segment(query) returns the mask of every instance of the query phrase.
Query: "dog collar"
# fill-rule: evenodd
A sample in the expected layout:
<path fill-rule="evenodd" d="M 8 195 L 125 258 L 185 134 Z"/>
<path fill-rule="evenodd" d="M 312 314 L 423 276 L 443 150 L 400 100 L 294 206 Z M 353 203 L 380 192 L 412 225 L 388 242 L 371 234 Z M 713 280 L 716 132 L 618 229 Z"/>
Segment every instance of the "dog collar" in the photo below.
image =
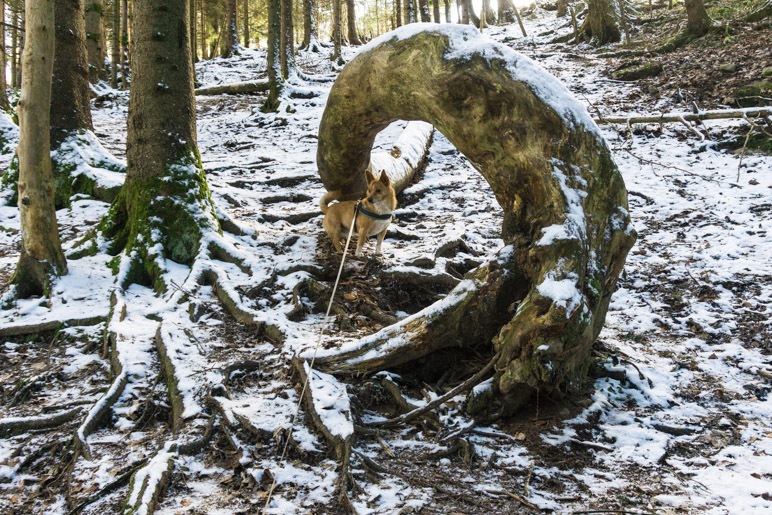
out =
<path fill-rule="evenodd" d="M 381 221 L 390 220 L 392 216 L 392 213 L 381 214 L 371 211 L 367 209 L 360 203 L 358 208 L 358 212 L 367 217 L 376 220 Z"/>

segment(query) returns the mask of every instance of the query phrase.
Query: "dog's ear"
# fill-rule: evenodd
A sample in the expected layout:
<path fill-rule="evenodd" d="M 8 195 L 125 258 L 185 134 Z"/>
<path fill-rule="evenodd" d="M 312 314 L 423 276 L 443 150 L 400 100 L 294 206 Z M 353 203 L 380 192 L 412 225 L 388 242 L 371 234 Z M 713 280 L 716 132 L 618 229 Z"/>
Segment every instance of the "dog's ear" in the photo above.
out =
<path fill-rule="evenodd" d="M 374 176 L 370 170 L 366 170 L 366 179 L 368 183 L 374 182 L 376 180 Z"/>
<path fill-rule="evenodd" d="M 382 170 L 380 177 L 380 182 L 387 186 L 391 186 L 391 182 L 386 172 Z"/>

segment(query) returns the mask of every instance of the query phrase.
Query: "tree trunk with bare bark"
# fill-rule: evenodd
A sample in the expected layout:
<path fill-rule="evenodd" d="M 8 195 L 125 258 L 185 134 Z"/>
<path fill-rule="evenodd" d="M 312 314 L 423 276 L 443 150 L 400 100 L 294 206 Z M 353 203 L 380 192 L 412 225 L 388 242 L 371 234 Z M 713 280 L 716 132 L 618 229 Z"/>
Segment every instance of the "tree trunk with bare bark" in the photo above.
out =
<path fill-rule="evenodd" d="M 51 84 L 55 47 L 55 9 L 54 0 L 27 1 L 25 8 L 27 35 L 22 57 L 22 85 L 18 108 L 20 136 L 17 152 L 19 169 L 18 192 L 21 226 L 21 240 L 20 257 L 12 280 L 19 298 L 49 295 L 52 276 L 67 274 L 67 266 L 59 239 L 54 202 L 54 185 L 50 153 L 50 127 Z"/>

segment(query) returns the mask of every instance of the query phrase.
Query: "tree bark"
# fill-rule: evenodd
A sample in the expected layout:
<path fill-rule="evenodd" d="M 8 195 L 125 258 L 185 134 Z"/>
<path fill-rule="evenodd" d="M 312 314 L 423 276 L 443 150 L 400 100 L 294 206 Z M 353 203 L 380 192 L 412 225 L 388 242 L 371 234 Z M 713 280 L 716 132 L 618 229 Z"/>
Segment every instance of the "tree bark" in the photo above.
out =
<path fill-rule="evenodd" d="M 56 45 L 53 71 L 52 86 L 56 93 L 56 98 L 50 105 L 51 145 L 55 148 L 74 132 L 93 129 L 90 106 L 89 65 L 87 54 L 87 34 L 85 21 L 83 0 L 56 0 L 55 15 L 56 19 Z"/>
<path fill-rule="evenodd" d="M 294 38 L 293 9 L 292 0 L 281 0 L 282 32 L 280 54 L 281 52 L 281 66 L 282 78 L 286 80 L 290 75 L 290 71 L 294 69 L 295 65 L 294 58 Z"/>
<path fill-rule="evenodd" d="M 514 10 L 514 6 L 511 0 L 498 0 L 498 18 L 499 24 L 510 24 L 515 21 Z"/>
<path fill-rule="evenodd" d="M 414 0 L 404 0 L 404 6 L 405 24 L 416 23 L 416 17 L 414 4 Z M 396 0 L 394 1 L 400 1 Z"/>
<path fill-rule="evenodd" d="M 249 0 L 243 0 L 244 9 L 243 12 L 243 25 L 244 29 L 243 33 L 244 37 L 244 47 L 249 49 L 250 41 L 250 28 L 249 5 Z"/>
<path fill-rule="evenodd" d="M 433 21 L 436 23 L 441 23 L 440 4 L 441 0 L 433 0 Z"/>
<path fill-rule="evenodd" d="M 223 43 L 222 57 L 230 57 L 238 54 L 238 44 L 236 0 L 227 0 L 227 16 L 225 30 L 225 37 Z"/>
<path fill-rule="evenodd" d="M 589 41 L 598 46 L 620 41 L 621 37 L 621 33 L 619 27 L 619 17 L 617 11 L 612 3 L 613 0 L 588 0 L 588 13 L 586 18 L 579 31 Z"/>
<path fill-rule="evenodd" d="M 189 0 L 135 0 L 132 21 L 132 64 L 134 78 L 130 92 L 127 145 L 127 171 L 125 184 L 102 223 L 101 229 L 110 242 L 111 254 L 123 251 L 120 280 L 121 286 L 138 283 L 160 290 L 165 288 L 162 275 L 166 258 L 188 266 L 198 254 L 202 235 L 219 229 L 198 153 L 196 135 L 193 72 L 189 34 Z"/>
<path fill-rule="evenodd" d="M 121 71 L 121 89 L 124 90 L 128 88 L 130 71 L 129 64 L 129 38 L 128 15 L 128 0 L 121 0 L 121 63 L 120 67 Z"/>
<path fill-rule="evenodd" d="M 106 54 L 106 39 L 104 18 L 105 8 L 104 0 L 86 0 L 85 7 L 86 41 L 90 81 L 94 83 L 107 79 L 105 64 Z"/>
<path fill-rule="evenodd" d="M 18 108 L 20 138 L 17 150 L 19 165 L 19 180 L 18 185 L 21 228 L 21 242 L 20 257 L 12 281 L 20 298 L 49 294 L 51 277 L 56 274 L 62 275 L 67 273 L 67 265 L 59 240 L 54 203 L 54 188 L 50 152 L 50 126 L 51 84 L 55 47 L 55 11 L 54 0 L 27 1 L 25 8 L 28 34 L 22 57 L 22 85 Z"/>
<path fill-rule="evenodd" d="M 397 27 L 403 26 L 402 4 L 402 0 L 393 0 L 394 9 L 394 13 L 395 23 Z"/>
<path fill-rule="evenodd" d="M 418 0 L 420 20 L 423 24 L 431 21 L 431 18 L 429 9 L 428 0 Z"/>
<path fill-rule="evenodd" d="M 566 16 L 568 13 L 568 4 L 567 0 L 558 0 L 557 5 L 557 7 L 556 16 L 560 18 Z"/>
<path fill-rule="evenodd" d="M 333 0 L 333 16 L 332 23 L 333 53 L 331 57 L 332 61 L 342 64 L 342 46 L 343 42 L 342 17 L 342 0 Z"/>
<path fill-rule="evenodd" d="M 12 87 L 18 87 L 20 83 L 19 77 L 18 64 L 19 33 L 20 16 L 17 10 L 13 10 L 11 34 L 11 83 Z"/>
<path fill-rule="evenodd" d="M 472 28 L 464 29 L 465 51 L 454 46 L 460 35 L 439 25 L 402 39 L 394 38 L 360 54 L 345 67 L 334 84 L 320 125 L 317 158 L 319 173 L 327 190 L 342 189 L 345 198 L 356 198 L 364 189 L 372 144 L 377 133 L 396 119 L 429 121 L 474 164 L 486 179 L 504 212 L 502 235 L 507 246 L 488 266 L 474 271 L 437 308 L 400 323 L 413 325 L 399 339 L 387 338 L 375 343 L 376 354 L 390 342 L 411 340 L 410 334 L 420 335 L 422 341 L 469 348 L 493 342 L 493 351 L 502 353 L 496 365 L 494 401 L 485 408 L 487 415 L 500 416 L 518 408 L 533 390 L 562 391 L 578 385 L 586 373 L 591 347 L 601 329 L 615 283 L 636 236 L 630 224 L 625 186 L 603 138 L 584 107 L 553 77 L 509 48 L 486 41 Z M 325 357 L 327 369 L 336 370 L 335 357 Z M 496 49 L 483 54 L 467 50 L 476 47 Z"/>
<path fill-rule="evenodd" d="M 712 25 L 712 21 L 706 11 L 703 0 L 684 0 L 685 7 L 687 15 L 687 32 L 692 35 L 699 36 L 708 32 Z"/>
<path fill-rule="evenodd" d="M 2 25 L 0 41 L 0 110 L 8 112 L 10 108 L 10 106 L 7 95 L 7 81 L 6 76 L 7 62 L 6 43 L 5 2 L 4 0 L 0 2 L 0 24 Z"/>
<path fill-rule="evenodd" d="M 347 10 L 347 22 L 348 40 L 350 45 L 354 45 L 359 46 L 363 44 L 359 37 L 357 31 L 356 24 L 355 0 L 346 0 Z"/>
<path fill-rule="evenodd" d="M 267 0 L 268 13 L 267 56 L 267 72 L 269 83 L 269 94 L 262 108 L 265 112 L 272 112 L 277 110 L 279 105 L 279 100 L 283 87 L 281 68 L 281 0 Z"/>
<path fill-rule="evenodd" d="M 112 88 L 117 89 L 118 85 L 118 71 L 120 64 L 120 0 L 111 0 L 112 14 L 111 57 L 111 65 L 110 84 Z"/>
<path fill-rule="evenodd" d="M 303 38 L 302 47 L 308 51 L 317 52 L 320 50 L 317 42 L 318 36 L 316 27 L 315 10 L 315 5 L 314 0 L 303 0 L 304 37 Z"/>
<path fill-rule="evenodd" d="M 197 27 L 196 20 L 197 4 L 196 0 L 190 0 L 189 13 L 189 33 L 191 49 L 191 58 L 194 65 L 198 61 L 197 48 Z"/>

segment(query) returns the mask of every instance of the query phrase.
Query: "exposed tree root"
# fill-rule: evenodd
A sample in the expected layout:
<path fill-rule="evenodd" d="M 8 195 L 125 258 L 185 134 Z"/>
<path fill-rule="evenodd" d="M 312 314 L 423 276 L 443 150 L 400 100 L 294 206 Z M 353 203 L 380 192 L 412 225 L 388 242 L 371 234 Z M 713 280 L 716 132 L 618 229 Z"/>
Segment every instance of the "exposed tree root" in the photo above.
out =
<path fill-rule="evenodd" d="M 6 438 L 20 434 L 32 430 L 38 430 L 55 428 L 73 420 L 81 413 L 82 408 L 77 407 L 70 410 L 46 416 L 22 417 L 15 417 L 0 419 L 0 438 Z"/>
<path fill-rule="evenodd" d="M 96 325 L 105 321 L 105 316 L 94 316 L 81 318 L 64 320 L 54 320 L 43 322 L 38 324 L 18 325 L 8 325 L 0 328 L 0 337 L 21 336 L 36 334 L 44 332 L 57 331 L 65 327 L 84 326 Z"/>
<path fill-rule="evenodd" d="M 86 507 L 127 484 L 135 472 L 147 464 L 148 459 L 142 459 L 127 468 L 112 481 L 79 503 L 69 511 L 69 515 L 75 515 L 79 513 Z"/>
<path fill-rule="evenodd" d="M 324 411 L 334 407 L 327 404 L 332 400 L 333 402 L 340 401 L 344 404 L 342 412 L 336 410 L 348 419 L 349 423 L 353 423 L 347 395 L 344 399 L 326 399 L 322 401 L 314 397 L 314 387 L 313 382 L 308 376 L 307 364 L 305 360 L 296 357 L 293 361 L 294 370 L 298 373 L 301 384 L 308 385 L 303 396 L 303 401 L 310 418 L 314 425 L 325 437 L 332 446 L 339 463 L 338 487 L 340 500 L 349 511 L 353 509 L 348 494 L 349 488 L 357 488 L 350 472 L 350 465 L 351 451 L 354 437 L 353 424 L 350 428 L 331 425 L 327 420 Z M 341 393 L 345 395 L 345 391 Z"/>

